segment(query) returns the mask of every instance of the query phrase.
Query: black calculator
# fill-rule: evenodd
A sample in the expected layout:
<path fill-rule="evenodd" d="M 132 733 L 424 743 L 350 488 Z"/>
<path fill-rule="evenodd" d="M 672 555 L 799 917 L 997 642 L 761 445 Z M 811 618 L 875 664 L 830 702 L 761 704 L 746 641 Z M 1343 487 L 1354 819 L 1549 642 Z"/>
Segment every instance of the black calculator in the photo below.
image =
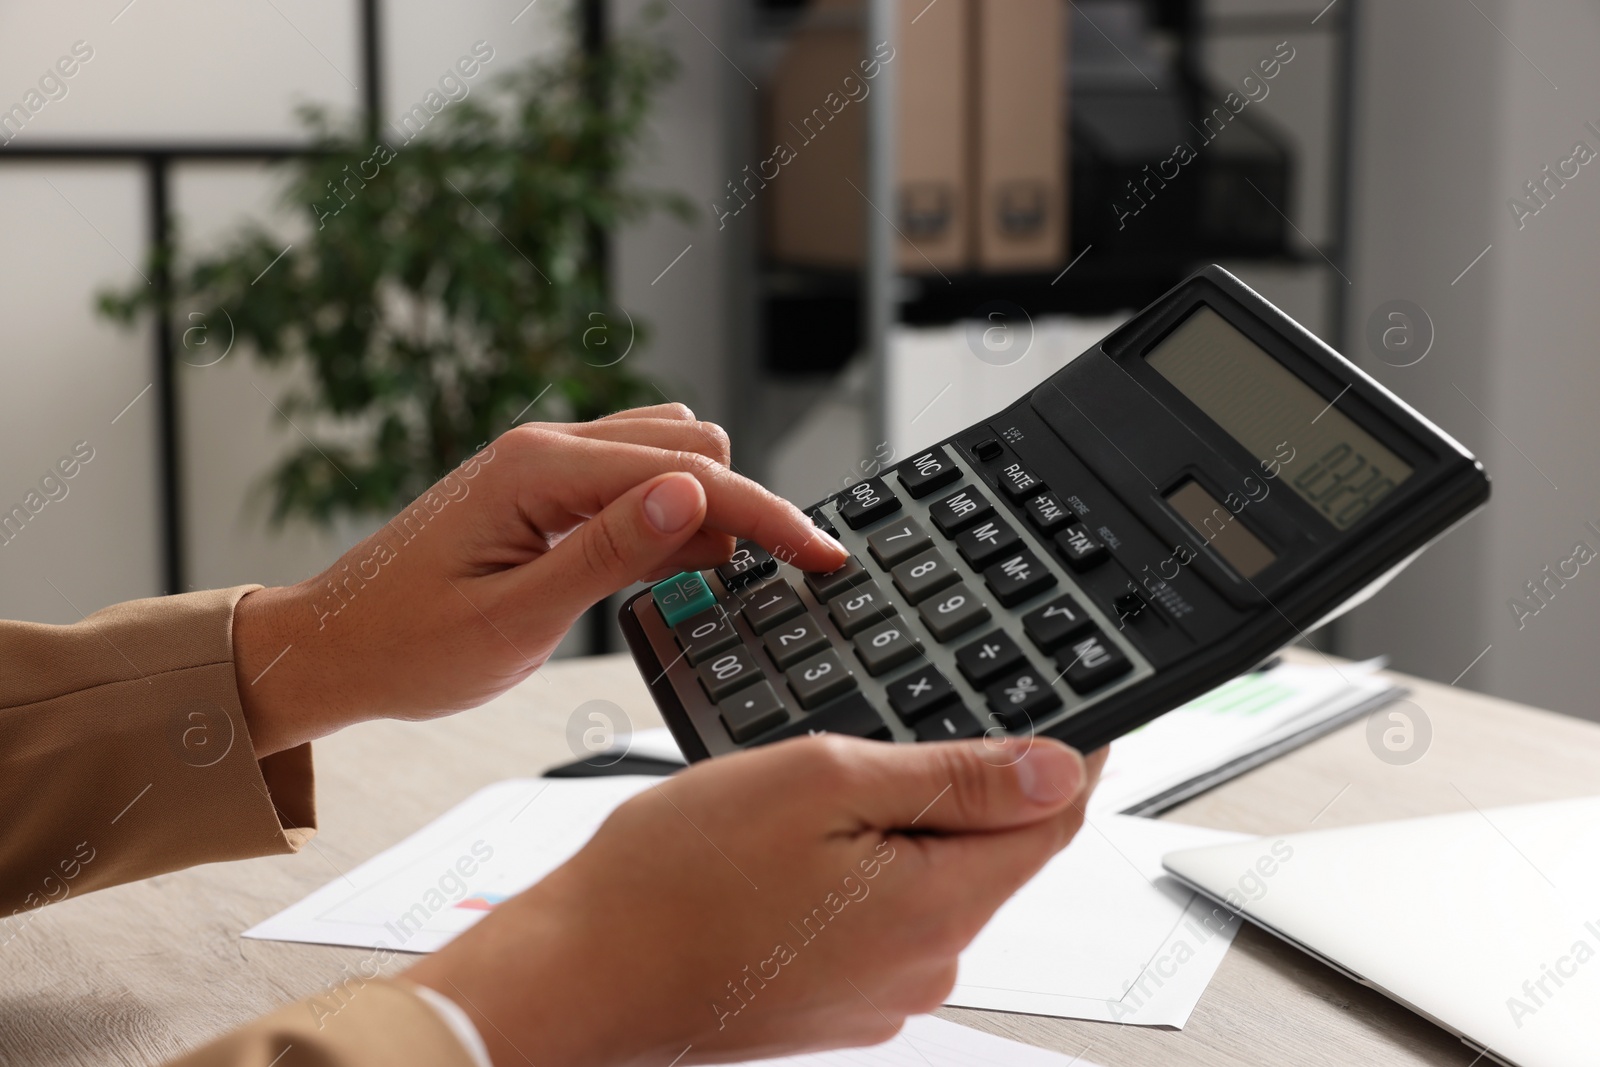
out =
<path fill-rule="evenodd" d="M 628 599 L 619 614 L 630 649 L 678 744 L 690 761 L 819 731 L 901 742 L 1040 733 L 1090 751 L 1254 667 L 1370 591 L 1487 500 L 1490 485 L 1480 463 L 1451 438 L 1222 268 L 1212 265 L 1193 275 L 1006 409 L 807 510 L 814 522 L 844 543 L 852 558 L 832 574 L 802 573 L 746 542 L 723 567 L 676 576 Z"/>

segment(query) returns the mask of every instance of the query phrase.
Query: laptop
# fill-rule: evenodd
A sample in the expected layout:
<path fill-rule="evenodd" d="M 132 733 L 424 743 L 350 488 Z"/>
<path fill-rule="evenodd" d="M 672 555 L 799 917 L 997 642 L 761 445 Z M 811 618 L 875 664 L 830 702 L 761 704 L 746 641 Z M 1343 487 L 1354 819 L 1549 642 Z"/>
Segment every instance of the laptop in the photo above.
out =
<path fill-rule="evenodd" d="M 1454 1033 L 1495 1061 L 1517 1067 L 1572 1067 L 1600 1060 L 1600 799 L 1595 797 L 1270 837 L 1167 854 L 1163 866 L 1175 877 L 1362 984 L 1367 985 Z"/>

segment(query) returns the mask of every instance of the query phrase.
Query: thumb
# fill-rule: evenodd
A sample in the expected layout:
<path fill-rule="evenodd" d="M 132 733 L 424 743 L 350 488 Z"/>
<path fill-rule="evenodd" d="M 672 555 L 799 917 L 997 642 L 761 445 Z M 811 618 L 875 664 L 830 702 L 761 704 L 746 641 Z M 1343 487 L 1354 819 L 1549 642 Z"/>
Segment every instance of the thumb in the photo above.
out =
<path fill-rule="evenodd" d="M 537 588 L 528 591 L 553 613 L 575 617 L 595 603 L 658 570 L 698 532 L 705 520 L 707 504 L 704 489 L 696 478 L 684 472 L 667 472 L 621 495 L 528 567 L 530 583 Z"/>
<path fill-rule="evenodd" d="M 854 815 L 869 825 L 886 831 L 905 830 L 960 832 L 1001 830 L 1032 824 L 1056 814 L 1076 802 L 1087 777 L 1084 759 L 1074 750 L 1051 738 L 1035 737 L 1019 752 L 1017 745 L 993 746 L 987 739 L 907 745 L 863 744 L 852 754 L 862 762 L 855 780 L 864 783 L 853 799 Z"/>

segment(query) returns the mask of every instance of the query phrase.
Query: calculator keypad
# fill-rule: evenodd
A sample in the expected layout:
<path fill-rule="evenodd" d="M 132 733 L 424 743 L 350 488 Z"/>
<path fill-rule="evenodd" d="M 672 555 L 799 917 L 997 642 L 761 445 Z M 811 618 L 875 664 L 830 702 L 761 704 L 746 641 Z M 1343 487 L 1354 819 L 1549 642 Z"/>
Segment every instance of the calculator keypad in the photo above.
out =
<path fill-rule="evenodd" d="M 698 669 L 701 683 L 712 702 L 717 702 L 742 687 L 764 678 L 764 674 L 748 648 L 740 645 L 705 662 Z"/>
<path fill-rule="evenodd" d="M 812 733 L 925 740 L 979 737 L 991 729 L 1014 733 L 1035 729 L 1090 703 L 1139 666 L 1122 645 L 1116 614 L 1097 602 L 1092 608 L 1073 578 L 1107 559 L 1106 545 L 1064 503 L 1072 491 L 1050 486 L 1019 462 L 993 462 L 984 481 L 941 445 L 905 462 L 890 476 L 865 480 L 807 513 L 818 528 L 838 533 L 853 555 L 833 573 L 786 574 L 769 552 L 742 541 L 713 584 L 692 572 L 660 584 L 655 599 L 662 616 L 673 613 L 665 675 L 690 678 L 703 711 L 689 710 L 697 728 L 715 752 Z"/>

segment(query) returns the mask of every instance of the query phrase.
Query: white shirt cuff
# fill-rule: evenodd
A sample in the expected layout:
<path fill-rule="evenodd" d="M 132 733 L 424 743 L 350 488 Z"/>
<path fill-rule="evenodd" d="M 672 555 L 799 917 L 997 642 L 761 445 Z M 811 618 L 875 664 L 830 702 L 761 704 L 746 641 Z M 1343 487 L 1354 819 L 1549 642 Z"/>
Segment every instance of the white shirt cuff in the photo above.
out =
<path fill-rule="evenodd" d="M 461 1043 L 476 1067 L 493 1067 L 485 1043 L 467 1013 L 457 1004 L 436 990 L 416 983 L 407 983 L 418 996 L 433 1009 Z"/>

